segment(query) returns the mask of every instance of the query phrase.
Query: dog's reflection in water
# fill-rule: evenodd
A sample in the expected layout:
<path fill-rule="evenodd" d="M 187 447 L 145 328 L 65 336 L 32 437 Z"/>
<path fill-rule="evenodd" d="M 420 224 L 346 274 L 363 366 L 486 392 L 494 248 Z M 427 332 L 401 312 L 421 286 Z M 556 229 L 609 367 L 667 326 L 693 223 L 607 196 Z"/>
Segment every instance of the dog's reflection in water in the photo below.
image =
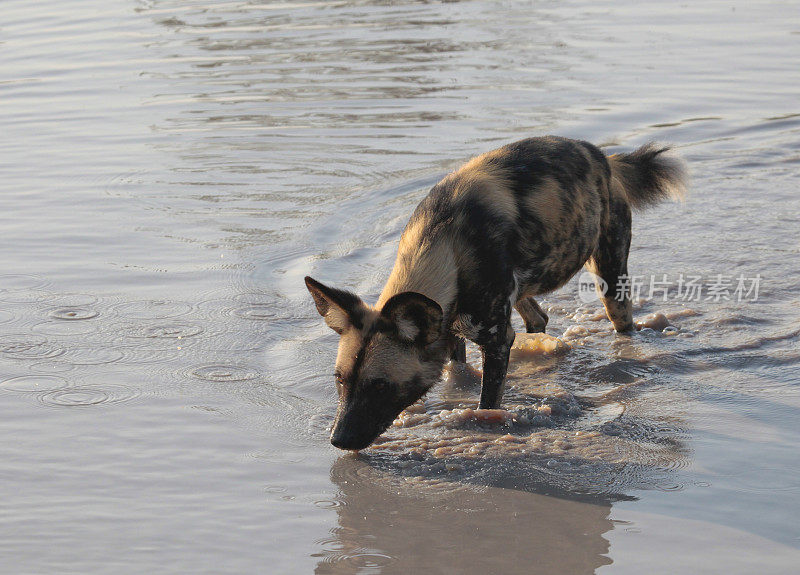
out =
<path fill-rule="evenodd" d="M 322 541 L 316 574 L 357 572 L 384 573 L 554 573 L 589 574 L 612 561 L 607 556 L 609 545 L 603 534 L 613 528 L 610 513 L 612 497 L 574 499 L 537 493 L 537 486 L 508 487 L 416 482 L 377 467 L 368 458 L 346 455 L 334 462 L 330 477 L 340 490 L 337 500 L 338 526 L 331 530 L 331 538 Z M 506 477 L 506 481 L 515 482 L 514 478 Z"/>

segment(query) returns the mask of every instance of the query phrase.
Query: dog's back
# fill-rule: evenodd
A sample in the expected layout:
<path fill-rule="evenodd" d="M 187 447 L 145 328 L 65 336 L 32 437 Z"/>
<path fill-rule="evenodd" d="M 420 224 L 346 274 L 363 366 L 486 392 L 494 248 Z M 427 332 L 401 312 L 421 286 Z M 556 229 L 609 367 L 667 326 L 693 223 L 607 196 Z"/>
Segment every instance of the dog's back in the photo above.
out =
<path fill-rule="evenodd" d="M 441 302 L 452 321 L 459 315 L 481 316 L 480 308 L 502 308 L 507 301 L 513 306 L 520 299 L 546 293 L 564 285 L 586 262 L 603 277 L 604 273 L 590 259 L 594 254 L 607 261 L 616 258 L 625 266 L 629 241 L 631 210 L 681 192 L 683 175 L 678 163 L 650 144 L 631 154 L 606 157 L 595 145 L 585 142 L 550 136 L 521 140 L 475 158 L 437 184 L 416 209 L 403 233 L 394 270 L 378 304 L 401 291 L 418 291 Z M 604 275 L 619 275 L 617 268 Z"/>

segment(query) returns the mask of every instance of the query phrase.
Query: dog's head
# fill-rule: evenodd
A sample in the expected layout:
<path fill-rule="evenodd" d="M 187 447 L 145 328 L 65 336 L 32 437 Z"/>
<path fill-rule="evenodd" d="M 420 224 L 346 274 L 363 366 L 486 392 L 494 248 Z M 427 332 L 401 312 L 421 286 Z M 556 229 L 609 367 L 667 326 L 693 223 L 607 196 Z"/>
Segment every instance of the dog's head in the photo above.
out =
<path fill-rule="evenodd" d="M 337 413 L 331 436 L 331 444 L 342 449 L 358 450 L 366 447 L 385 431 L 401 411 L 422 397 L 439 379 L 446 357 L 446 338 L 441 337 L 443 309 L 436 302 L 417 292 L 404 292 L 391 297 L 380 310 L 370 307 L 353 293 L 328 287 L 307 276 L 306 285 L 327 325 L 340 335 L 335 375 L 339 400 Z"/>

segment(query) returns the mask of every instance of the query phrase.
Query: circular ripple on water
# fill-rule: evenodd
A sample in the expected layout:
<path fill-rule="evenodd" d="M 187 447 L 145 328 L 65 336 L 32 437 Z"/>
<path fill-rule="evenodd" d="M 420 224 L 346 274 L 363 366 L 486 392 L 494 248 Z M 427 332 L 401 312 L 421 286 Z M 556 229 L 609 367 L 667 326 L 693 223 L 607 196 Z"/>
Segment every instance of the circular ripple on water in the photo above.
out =
<path fill-rule="evenodd" d="M 63 373 L 71 371 L 76 367 L 72 364 L 60 362 L 56 358 L 52 360 L 45 360 L 28 365 L 28 369 L 32 372 L 36 373 L 45 374 Z"/>
<path fill-rule="evenodd" d="M 86 386 L 69 388 L 47 392 L 39 395 L 39 401 L 45 405 L 53 407 L 86 407 L 104 404 L 113 404 L 127 402 L 139 397 L 141 391 L 122 385 L 110 384 L 102 387 L 92 387 Z"/>
<path fill-rule="evenodd" d="M 302 319 L 306 316 L 302 308 L 291 300 L 277 293 L 244 293 L 234 296 L 231 311 L 235 316 L 245 319 L 255 321 L 288 320 Z"/>
<path fill-rule="evenodd" d="M 345 504 L 344 500 L 340 498 L 331 498 L 329 499 L 324 499 L 314 500 L 313 503 L 315 506 L 324 509 L 335 509 L 344 506 Z"/>
<path fill-rule="evenodd" d="M 80 346 L 67 349 L 58 359 L 59 362 L 75 365 L 100 365 L 113 363 L 118 361 L 124 357 L 123 351 L 115 349 L 99 347 Z"/>
<path fill-rule="evenodd" d="M 685 432 L 679 428 L 667 424 L 654 421 L 646 421 L 623 416 L 612 423 L 619 432 L 619 436 L 624 440 L 617 443 L 616 450 L 625 460 L 631 463 L 631 469 L 641 466 L 651 473 L 656 469 L 666 472 L 678 471 L 687 467 L 691 464 L 690 451 L 685 439 Z"/>
<path fill-rule="evenodd" d="M 208 318 L 220 318 L 231 314 L 234 307 L 238 304 L 229 298 L 222 298 L 218 299 L 210 299 L 202 300 L 197 303 L 196 310 L 201 317 Z"/>
<path fill-rule="evenodd" d="M 202 345 L 203 350 L 218 353 L 223 352 L 229 354 L 236 354 L 256 352 L 264 348 L 264 342 L 261 337 L 254 337 L 251 335 L 244 336 L 239 332 L 229 333 L 219 332 L 221 333 L 208 334 Z"/>
<path fill-rule="evenodd" d="M 233 382 L 246 381 L 258 378 L 260 375 L 259 371 L 253 368 L 245 366 L 220 364 L 214 364 L 201 366 L 190 370 L 190 375 L 200 380 L 216 382 Z"/>
<path fill-rule="evenodd" d="M 275 310 L 280 306 L 273 303 L 243 301 L 238 298 L 229 298 L 225 299 L 205 300 L 198 303 L 197 309 L 203 316 L 211 318 L 223 318 L 234 316 L 239 318 L 256 322 L 262 322 L 272 320 L 280 317 L 280 314 Z"/>
<path fill-rule="evenodd" d="M 38 276 L 23 274 L 0 274 L 0 292 L 8 290 L 28 290 L 40 288 L 48 284 L 46 280 Z"/>
<path fill-rule="evenodd" d="M 340 571 L 350 573 L 362 572 L 369 573 L 378 573 L 397 560 L 389 555 L 359 550 L 349 551 L 343 542 L 335 538 L 327 538 L 318 542 L 323 548 L 321 552 L 314 555 L 316 557 L 322 557 L 322 563 L 326 565 L 325 571 L 332 570 L 336 572 Z"/>
<path fill-rule="evenodd" d="M 169 348 L 161 349 L 149 347 L 142 347 L 129 346 L 120 348 L 124 354 L 124 364 L 163 364 L 167 365 L 172 364 L 182 356 L 181 345 L 177 349 Z"/>
<path fill-rule="evenodd" d="M 78 293 L 69 293 L 65 294 L 52 294 L 47 303 L 54 307 L 87 307 L 92 306 L 98 301 L 98 297 L 92 294 Z"/>
<path fill-rule="evenodd" d="M 3 310 L 0 310 L 0 324 L 6 323 L 13 320 L 16 317 L 11 312 Z"/>
<path fill-rule="evenodd" d="M 15 359 L 26 359 L 30 360 L 41 359 L 46 359 L 58 356 L 62 354 L 64 350 L 48 342 L 46 338 L 25 334 L 11 334 L 9 335 L 0 336 L 0 356 L 3 356 Z"/>
<path fill-rule="evenodd" d="M 62 377 L 50 375 L 30 375 L 11 378 L 0 382 L 0 389 L 7 391 L 26 393 L 33 393 L 50 392 L 63 389 L 68 387 L 68 381 Z"/>
<path fill-rule="evenodd" d="M 246 305 L 239 307 L 233 309 L 233 314 L 241 318 L 256 321 L 266 321 L 275 319 L 278 315 L 276 313 L 275 306 L 268 304 L 246 304 Z"/>
<path fill-rule="evenodd" d="M 37 289 L 27 290 L 4 290 L 0 289 L 0 301 L 15 304 L 31 304 L 44 301 L 50 298 L 52 294 L 46 291 Z"/>
<path fill-rule="evenodd" d="M 341 563 L 347 566 L 348 570 L 352 569 L 354 573 L 365 569 L 372 570 L 380 570 L 397 560 L 392 556 L 375 552 L 356 552 L 345 554 L 342 558 Z"/>
<path fill-rule="evenodd" d="M 189 313 L 194 308 L 191 304 L 184 302 L 164 300 L 142 300 L 122 303 L 114 307 L 113 311 L 117 314 L 124 317 L 134 319 L 162 319 L 176 317 Z"/>
<path fill-rule="evenodd" d="M 48 314 L 51 318 L 58 320 L 71 321 L 89 320 L 98 316 L 99 312 L 90 308 L 73 306 L 69 306 L 65 307 L 60 307 L 52 309 Z"/>
<path fill-rule="evenodd" d="M 181 339 L 193 337 L 203 332 L 203 328 L 199 325 L 182 322 L 169 322 L 150 325 L 145 325 L 131 326 L 125 330 L 125 335 L 134 338 L 161 339 Z"/>
<path fill-rule="evenodd" d="M 95 333 L 100 330 L 98 326 L 95 322 L 46 321 L 35 325 L 31 327 L 31 331 L 40 334 L 54 336 L 68 336 L 85 335 Z"/>

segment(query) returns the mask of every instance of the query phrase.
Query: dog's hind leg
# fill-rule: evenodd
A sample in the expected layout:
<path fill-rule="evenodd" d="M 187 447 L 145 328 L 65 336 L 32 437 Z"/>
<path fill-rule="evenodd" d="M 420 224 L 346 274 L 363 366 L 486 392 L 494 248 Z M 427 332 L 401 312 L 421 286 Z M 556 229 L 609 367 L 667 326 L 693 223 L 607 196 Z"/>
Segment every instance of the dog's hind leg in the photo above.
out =
<path fill-rule="evenodd" d="M 611 202 L 609 225 L 602 233 L 596 250 L 587 263 L 587 268 L 601 278 L 603 283 L 595 280 L 608 317 L 617 332 L 626 332 L 634 329 L 630 291 L 631 280 L 627 271 L 627 261 L 631 237 L 631 213 L 627 203 Z"/>
<path fill-rule="evenodd" d="M 544 333 L 549 317 L 540 307 L 533 297 L 528 296 L 522 298 L 515 303 L 515 308 L 524 321 L 527 333 Z"/>

